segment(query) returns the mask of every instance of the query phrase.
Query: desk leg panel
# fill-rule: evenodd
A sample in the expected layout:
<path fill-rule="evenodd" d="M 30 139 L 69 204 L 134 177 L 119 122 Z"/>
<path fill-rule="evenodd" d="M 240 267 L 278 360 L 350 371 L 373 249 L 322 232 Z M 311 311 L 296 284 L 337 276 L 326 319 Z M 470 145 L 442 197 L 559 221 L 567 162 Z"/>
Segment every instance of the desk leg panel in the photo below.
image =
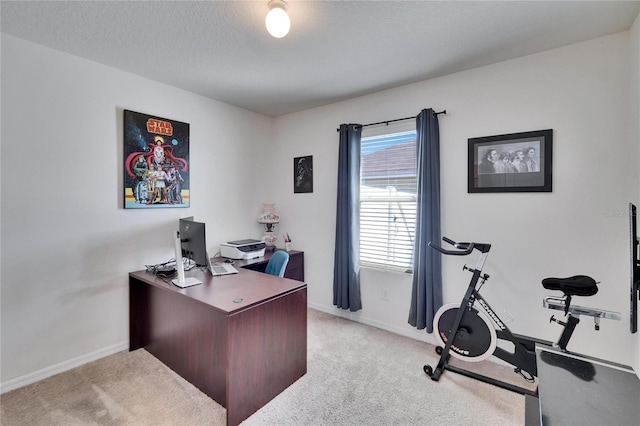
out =
<path fill-rule="evenodd" d="M 148 341 L 148 285 L 134 278 L 129 278 L 129 342 L 130 340 L 129 350 L 133 351 L 144 347 Z"/>
<path fill-rule="evenodd" d="M 185 296 L 141 283 L 142 289 L 136 290 L 138 299 L 146 301 L 146 306 L 139 308 L 137 313 L 133 314 L 130 328 L 143 337 L 136 345 L 145 349 L 178 374 L 223 406 L 227 405 L 225 388 L 227 360 L 227 321 L 226 316 Z"/>
<path fill-rule="evenodd" d="M 307 370 L 307 288 L 305 287 L 288 294 L 243 311 L 231 316 L 229 326 L 229 368 L 227 382 L 227 425 L 236 425 L 243 421 L 305 374 Z"/>

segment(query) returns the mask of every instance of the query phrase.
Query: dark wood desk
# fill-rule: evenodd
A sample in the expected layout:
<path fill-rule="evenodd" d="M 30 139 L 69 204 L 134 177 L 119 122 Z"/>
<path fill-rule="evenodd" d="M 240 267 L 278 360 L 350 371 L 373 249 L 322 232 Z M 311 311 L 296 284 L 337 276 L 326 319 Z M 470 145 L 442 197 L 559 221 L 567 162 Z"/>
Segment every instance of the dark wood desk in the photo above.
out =
<path fill-rule="evenodd" d="M 288 278 L 300 281 L 304 281 L 304 252 L 300 251 L 292 250 L 288 252 L 290 257 L 285 272 L 285 278 Z M 267 251 L 263 257 L 247 260 L 235 260 L 233 265 L 240 267 L 257 271 L 264 272 L 267 265 L 273 253 Z"/>
<path fill-rule="evenodd" d="M 235 426 L 239 424 L 306 373 L 307 367 L 307 287 L 305 283 L 240 268 L 238 274 L 213 277 L 199 270 L 187 272 L 187 276 L 196 276 L 203 284 L 183 289 L 168 283 L 145 271 L 129 273 L 130 303 L 130 350 L 143 348 L 227 409 L 227 425 Z"/>

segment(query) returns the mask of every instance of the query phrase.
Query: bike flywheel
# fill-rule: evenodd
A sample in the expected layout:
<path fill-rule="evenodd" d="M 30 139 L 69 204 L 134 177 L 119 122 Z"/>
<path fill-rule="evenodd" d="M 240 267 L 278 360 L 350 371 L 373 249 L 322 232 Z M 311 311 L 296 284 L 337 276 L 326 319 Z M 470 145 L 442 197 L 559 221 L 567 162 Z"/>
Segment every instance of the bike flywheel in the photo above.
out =
<path fill-rule="evenodd" d="M 469 362 L 478 362 L 484 360 L 493 354 L 497 344 L 497 337 L 495 329 L 489 319 L 475 308 L 464 308 L 465 311 L 450 348 L 450 354 L 456 358 Z M 444 347 L 447 343 L 460 308 L 458 304 L 453 303 L 442 306 L 436 313 L 434 320 L 434 328 L 437 340 Z"/>

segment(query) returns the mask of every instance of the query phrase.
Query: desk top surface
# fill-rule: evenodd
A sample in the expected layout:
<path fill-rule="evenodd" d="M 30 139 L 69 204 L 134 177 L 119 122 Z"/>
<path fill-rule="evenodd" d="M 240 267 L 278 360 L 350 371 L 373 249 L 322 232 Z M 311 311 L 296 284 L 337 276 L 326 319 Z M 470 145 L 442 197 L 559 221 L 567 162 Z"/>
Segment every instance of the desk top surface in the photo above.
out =
<path fill-rule="evenodd" d="M 560 352 L 553 349 L 546 350 L 538 347 L 536 351 L 539 382 L 539 400 L 543 425 L 640 425 L 640 379 L 632 370 L 586 358 Z"/>
<path fill-rule="evenodd" d="M 184 274 L 188 277 L 195 277 L 203 283 L 182 289 L 154 275 L 143 270 L 129 273 L 130 277 L 135 278 L 155 287 L 181 294 L 208 305 L 215 309 L 228 314 L 232 314 L 269 300 L 305 287 L 305 283 L 245 269 L 237 266 L 239 273 L 221 276 L 212 276 L 205 270 L 196 267 Z"/>
<path fill-rule="evenodd" d="M 234 266 L 239 267 L 244 267 L 253 265 L 258 264 L 266 264 L 270 259 L 274 252 L 275 251 L 265 251 L 264 256 L 259 257 L 252 259 L 237 259 L 233 260 Z M 305 252 L 294 250 L 286 252 L 291 256 L 301 255 Z M 212 261 L 222 261 L 226 258 L 219 257 L 221 258 L 212 258 Z M 283 249 L 276 249 L 276 251 L 280 251 Z"/>

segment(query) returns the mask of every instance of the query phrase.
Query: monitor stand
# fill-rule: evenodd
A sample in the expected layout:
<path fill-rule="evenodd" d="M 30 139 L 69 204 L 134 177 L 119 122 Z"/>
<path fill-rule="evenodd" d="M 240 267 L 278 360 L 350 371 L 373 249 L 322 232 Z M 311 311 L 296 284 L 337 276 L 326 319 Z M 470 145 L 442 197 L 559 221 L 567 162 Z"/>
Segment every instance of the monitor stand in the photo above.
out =
<path fill-rule="evenodd" d="M 173 279 L 172 282 L 175 285 L 182 288 L 188 287 L 196 285 L 203 283 L 202 282 L 195 278 L 191 277 L 187 277 L 181 282 L 179 278 L 177 279 Z"/>
<path fill-rule="evenodd" d="M 203 283 L 196 278 L 190 277 L 185 277 L 184 266 L 182 256 L 182 249 L 180 236 L 179 231 L 176 233 L 175 246 L 175 251 L 176 269 L 178 274 L 178 278 L 172 280 L 172 283 L 177 286 L 183 288 L 192 286 Z"/>

